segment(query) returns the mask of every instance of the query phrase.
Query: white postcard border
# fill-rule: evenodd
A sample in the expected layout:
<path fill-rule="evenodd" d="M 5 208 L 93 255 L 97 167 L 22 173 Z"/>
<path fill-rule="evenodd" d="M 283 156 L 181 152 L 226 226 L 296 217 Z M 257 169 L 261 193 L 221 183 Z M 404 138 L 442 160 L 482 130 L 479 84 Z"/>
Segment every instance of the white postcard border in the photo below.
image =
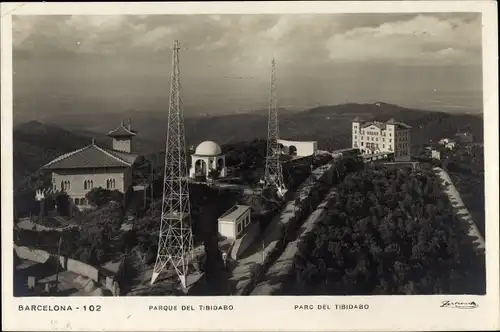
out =
<path fill-rule="evenodd" d="M 174 3 L 58 3 L 2 4 L 1 37 L 2 52 L 1 57 L 1 110 L 2 252 L 2 319 L 6 330 L 110 330 L 114 331 L 139 330 L 233 330 L 242 331 L 265 330 L 371 331 L 404 330 L 491 330 L 499 328 L 499 276 L 498 113 L 498 48 L 496 3 L 492 1 L 403 1 L 359 2 L 278 2 Z M 485 153 L 486 231 L 487 296 L 418 296 L 270 297 L 186 297 L 20 298 L 13 298 L 12 248 L 13 202 L 11 193 L 13 187 L 12 170 L 12 15 L 38 15 L 71 14 L 75 15 L 106 14 L 175 14 L 312 13 L 356 13 L 420 12 L 481 12 L 483 17 L 483 88 Z M 332 310 L 297 311 L 293 309 L 295 304 L 330 305 L 331 309 L 336 304 L 369 304 L 369 309 L 360 311 Z M 54 311 L 34 312 L 19 311 L 19 305 L 71 305 L 75 311 L 69 312 Z M 480 306 L 472 310 L 440 308 L 444 300 L 474 301 Z M 180 311 L 182 305 L 192 305 L 197 311 L 160 312 L 147 310 L 150 305 L 177 305 Z M 199 305 L 233 305 L 233 311 L 199 311 Z M 89 311 L 90 305 L 102 307 L 100 312 Z"/>

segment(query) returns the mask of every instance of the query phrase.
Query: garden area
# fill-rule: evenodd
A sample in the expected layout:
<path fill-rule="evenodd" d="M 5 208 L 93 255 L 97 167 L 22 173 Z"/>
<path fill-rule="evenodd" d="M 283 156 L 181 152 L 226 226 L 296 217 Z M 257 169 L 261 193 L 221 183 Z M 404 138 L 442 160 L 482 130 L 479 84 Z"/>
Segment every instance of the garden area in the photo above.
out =
<path fill-rule="evenodd" d="M 14 242 L 18 245 L 41 249 L 53 254 L 57 254 L 59 240 L 62 239 L 61 246 L 61 255 L 95 266 L 102 264 L 130 250 L 128 241 L 120 231 L 123 215 L 122 194 L 118 192 L 97 188 L 87 193 L 86 198 L 94 206 L 92 210 L 80 214 L 73 219 L 80 227 L 62 231 L 41 231 L 14 229 Z"/>
<path fill-rule="evenodd" d="M 319 223 L 306 240 L 299 244 L 299 253 L 294 260 L 294 271 L 289 277 L 284 288 L 284 295 L 344 295 L 423 294 L 485 294 L 485 270 L 484 253 L 477 252 L 468 233 L 468 227 L 455 216 L 447 197 L 443 192 L 443 185 L 430 168 L 419 169 L 388 167 L 372 165 L 362 171 L 348 174 L 338 186 L 338 192 L 327 210 L 327 217 Z"/>

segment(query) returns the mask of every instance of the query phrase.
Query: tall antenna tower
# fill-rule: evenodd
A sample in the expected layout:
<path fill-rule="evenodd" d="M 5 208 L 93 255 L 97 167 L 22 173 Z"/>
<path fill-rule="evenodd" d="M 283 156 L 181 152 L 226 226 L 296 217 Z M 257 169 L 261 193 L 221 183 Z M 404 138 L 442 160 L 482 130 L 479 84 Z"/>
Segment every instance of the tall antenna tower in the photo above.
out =
<path fill-rule="evenodd" d="M 181 282 L 182 286 L 186 289 L 186 279 L 192 254 L 193 244 L 190 209 L 189 192 L 187 177 L 187 168 L 183 113 L 182 109 L 179 61 L 179 55 L 180 43 L 176 40 L 173 45 L 171 88 L 165 154 L 164 181 L 161 221 L 157 257 L 151 280 L 151 285 L 170 262 Z"/>
<path fill-rule="evenodd" d="M 275 188 L 281 197 L 286 191 L 284 184 L 281 165 L 280 162 L 281 149 L 278 143 L 279 135 L 278 109 L 277 106 L 276 80 L 275 69 L 275 60 L 273 57 L 272 64 L 272 68 L 270 92 L 268 127 L 268 136 L 267 147 L 266 164 L 264 182 L 265 187 Z"/>

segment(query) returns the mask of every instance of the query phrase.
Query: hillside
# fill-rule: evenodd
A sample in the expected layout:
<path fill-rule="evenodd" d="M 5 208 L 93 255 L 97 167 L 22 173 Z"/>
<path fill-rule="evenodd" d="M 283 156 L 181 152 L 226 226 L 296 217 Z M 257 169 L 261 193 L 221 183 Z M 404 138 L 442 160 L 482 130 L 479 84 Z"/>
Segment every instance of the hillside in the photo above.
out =
<path fill-rule="evenodd" d="M 413 140 L 415 144 L 426 143 L 430 140 L 435 140 L 441 137 L 454 134 L 458 129 L 472 131 L 478 140 L 482 140 L 483 135 L 482 116 L 459 114 L 453 114 L 404 108 L 399 106 L 385 103 L 361 104 L 350 103 L 341 105 L 323 106 L 300 112 L 280 108 L 280 135 L 284 138 L 310 140 L 318 140 L 321 149 L 332 149 L 349 145 L 351 140 L 350 131 L 351 125 L 350 121 L 356 116 L 369 120 L 374 119 L 387 120 L 392 117 L 400 121 L 406 122 L 413 127 Z M 267 138 L 267 111 L 261 110 L 252 112 L 218 116 L 185 117 L 186 140 L 188 145 L 193 145 L 205 140 L 213 140 L 221 144 L 232 143 L 250 140 L 254 138 Z M 147 146 L 158 150 L 162 149 L 167 123 L 167 112 L 151 111 L 124 112 L 121 116 L 132 118 L 134 128 L 138 130 L 140 134 L 138 138 L 148 141 Z M 71 116 L 46 119 L 47 123 L 52 123 L 71 130 L 88 130 L 94 132 L 105 132 L 117 124 L 116 114 L 97 114 L 93 116 L 86 114 L 72 114 Z"/>
<path fill-rule="evenodd" d="M 351 104 L 324 106 L 301 112 L 289 112 L 284 109 L 280 110 L 280 136 L 288 139 L 318 140 L 320 149 L 336 149 L 351 145 L 351 121 L 356 115 L 368 120 L 375 119 L 386 120 L 392 117 L 407 123 L 413 127 L 412 144 L 420 144 L 454 134 L 458 129 L 471 131 L 479 142 L 483 138 L 482 117 L 470 115 L 453 115 L 445 113 L 409 109 L 385 103 L 365 104 Z M 15 183 L 19 184 L 22 178 L 34 172 L 42 165 L 58 155 L 88 145 L 95 136 L 96 142 L 104 146 L 109 146 L 110 140 L 104 135 L 108 130 L 116 126 L 116 115 L 106 113 L 95 117 L 74 114 L 70 117 L 61 118 L 62 124 L 58 125 L 33 121 L 18 125 L 14 130 L 14 155 Z M 210 117 L 185 118 L 186 139 L 188 146 L 195 145 L 204 140 L 213 140 L 222 145 L 253 140 L 257 138 L 265 139 L 267 135 L 267 113 L 262 110 L 256 112 Z M 137 112 L 124 114 L 133 118 L 133 127 L 140 132 L 135 142 L 137 152 L 144 154 L 163 150 L 165 133 L 167 124 L 167 114 L 156 112 Z"/>
<path fill-rule="evenodd" d="M 14 186 L 22 184 L 25 177 L 37 171 L 43 165 L 59 155 L 85 146 L 91 143 L 91 139 L 68 131 L 56 126 L 41 123 L 37 121 L 32 121 L 18 125 L 14 128 L 13 135 L 13 158 L 14 180 Z"/>
<path fill-rule="evenodd" d="M 106 147 L 111 147 L 111 140 L 103 133 L 98 133 L 87 130 L 67 130 L 55 125 L 51 124 L 42 123 L 38 121 L 31 121 L 19 125 L 14 128 L 13 135 L 13 154 L 14 176 L 14 183 L 20 185 L 25 177 L 37 171 L 40 167 L 56 157 L 60 155 L 83 147 L 91 143 L 93 137 L 99 145 Z M 139 138 L 134 141 L 135 147 L 139 153 L 148 153 L 155 150 L 151 143 L 143 139 Z"/>

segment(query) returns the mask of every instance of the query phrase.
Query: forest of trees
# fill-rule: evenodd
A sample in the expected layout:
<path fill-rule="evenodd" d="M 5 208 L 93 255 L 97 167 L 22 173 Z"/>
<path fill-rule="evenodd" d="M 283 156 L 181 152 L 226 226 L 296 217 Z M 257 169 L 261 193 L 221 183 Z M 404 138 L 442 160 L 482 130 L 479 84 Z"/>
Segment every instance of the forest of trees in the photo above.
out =
<path fill-rule="evenodd" d="M 466 293 L 485 294 L 485 276 L 484 253 L 477 252 L 468 233 L 468 227 L 455 217 L 451 206 L 439 180 L 431 169 L 387 168 L 380 166 L 370 166 L 363 171 L 349 174 L 338 187 L 338 194 L 327 212 L 327 218 L 320 223 L 309 238 L 300 245 L 300 253 L 295 260 L 294 275 L 290 276 L 284 290 L 286 294 L 305 295 L 325 294 L 332 295 L 348 295 Z"/>

